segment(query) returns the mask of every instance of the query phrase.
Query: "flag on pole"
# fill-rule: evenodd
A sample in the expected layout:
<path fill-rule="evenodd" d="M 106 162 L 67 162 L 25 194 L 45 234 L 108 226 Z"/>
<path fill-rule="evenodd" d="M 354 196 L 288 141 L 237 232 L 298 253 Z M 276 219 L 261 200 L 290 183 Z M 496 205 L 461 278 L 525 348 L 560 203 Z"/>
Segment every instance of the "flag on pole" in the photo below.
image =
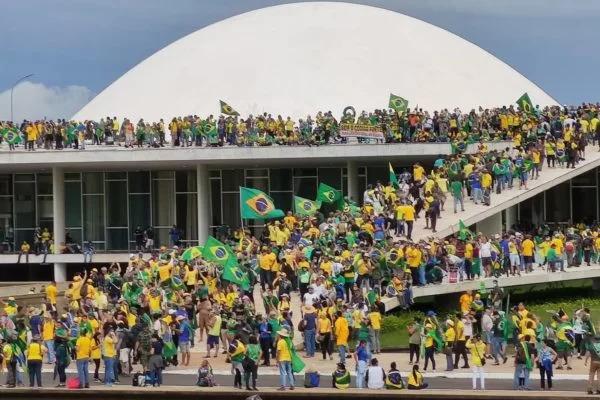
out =
<path fill-rule="evenodd" d="M 276 209 L 273 200 L 266 194 L 259 190 L 250 188 L 240 187 L 240 196 L 241 218 L 244 219 L 266 219 L 279 218 L 284 216 L 283 210 Z"/>
<path fill-rule="evenodd" d="M 466 240 L 472 238 L 473 234 L 464 223 L 462 220 L 459 220 L 458 229 L 459 227 L 458 234 L 458 238 L 461 240 Z"/>
<path fill-rule="evenodd" d="M 399 186 L 399 183 L 396 175 L 391 163 L 388 163 L 389 167 L 389 182 L 396 188 L 400 187 Z"/>
<path fill-rule="evenodd" d="M 22 139 L 17 128 L 11 127 L 13 128 L 7 128 L 3 129 L 1 133 L 4 138 L 4 140 L 8 143 L 12 145 L 18 144 L 22 142 Z"/>
<path fill-rule="evenodd" d="M 528 114 L 535 114 L 535 110 L 531 101 L 530 98 L 527 93 L 524 93 L 516 102 L 522 111 Z"/>
<path fill-rule="evenodd" d="M 400 113 L 405 113 L 408 109 L 408 100 L 405 99 L 399 96 L 392 94 L 390 94 L 388 107 Z"/>
<path fill-rule="evenodd" d="M 224 101 L 220 100 L 220 112 L 223 114 L 235 116 L 239 116 L 240 114 Z"/>
<path fill-rule="evenodd" d="M 315 214 L 321 206 L 320 202 L 311 200 L 297 196 L 294 196 L 294 210 L 295 214 L 302 216 L 311 216 Z"/>
<path fill-rule="evenodd" d="M 318 188 L 316 201 L 319 201 L 323 203 L 328 203 L 330 204 L 342 199 L 342 192 L 334 188 L 323 183 L 320 183 Z"/>

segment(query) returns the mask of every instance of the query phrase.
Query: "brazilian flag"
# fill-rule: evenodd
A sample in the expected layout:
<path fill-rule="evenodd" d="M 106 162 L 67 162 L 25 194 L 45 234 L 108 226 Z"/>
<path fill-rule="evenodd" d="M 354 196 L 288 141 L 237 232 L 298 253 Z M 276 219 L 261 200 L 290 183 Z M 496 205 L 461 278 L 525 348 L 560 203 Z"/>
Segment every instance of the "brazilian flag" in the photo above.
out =
<path fill-rule="evenodd" d="M 389 181 L 393 186 L 393 187 L 397 188 L 399 187 L 399 183 L 396 175 L 391 163 L 388 163 L 389 167 Z"/>
<path fill-rule="evenodd" d="M 462 220 L 459 220 L 458 229 L 459 227 L 458 234 L 458 238 L 461 240 L 465 240 L 473 238 L 473 234 L 464 223 Z"/>
<path fill-rule="evenodd" d="M 236 258 L 232 250 L 226 245 L 211 236 L 209 236 L 205 244 L 202 252 L 202 256 L 205 260 L 215 262 L 220 265 L 224 266 L 231 262 L 231 260 L 235 260 L 237 262 Z"/>
<path fill-rule="evenodd" d="M 69 125 L 66 130 L 66 134 L 67 144 L 70 144 L 74 142 L 77 134 L 76 133 L 76 127 L 73 125 Z"/>
<path fill-rule="evenodd" d="M 390 94 L 388 107 L 400 113 L 405 113 L 408 109 L 408 100 L 405 99 L 399 96 L 392 94 Z"/>
<path fill-rule="evenodd" d="M 283 210 L 276 209 L 273 200 L 268 195 L 261 191 L 256 189 L 240 187 L 240 196 L 241 218 L 246 219 L 265 219 L 280 218 L 284 216 Z"/>
<path fill-rule="evenodd" d="M 400 250 L 395 248 L 392 248 L 386 255 L 386 259 L 387 263 L 393 265 L 397 265 L 399 264 L 401 259 L 400 254 Z"/>
<path fill-rule="evenodd" d="M 230 257 L 228 262 L 224 266 L 222 274 L 222 278 L 227 280 L 239 286 L 244 290 L 248 290 L 250 287 L 250 281 L 247 273 L 241 270 L 239 265 L 235 257 Z"/>
<path fill-rule="evenodd" d="M 317 197 L 316 201 L 319 201 L 323 203 L 333 203 L 342 199 L 342 192 L 334 188 L 323 183 L 320 183 L 318 188 Z"/>
<path fill-rule="evenodd" d="M 13 127 L 14 128 L 6 128 L 2 130 L 2 137 L 3 135 L 5 141 L 10 144 L 13 145 L 18 144 L 22 142 L 22 138 L 17 129 Z"/>
<path fill-rule="evenodd" d="M 220 100 L 220 110 L 221 114 L 223 114 L 235 116 L 239 116 L 240 114 L 224 101 Z"/>
<path fill-rule="evenodd" d="M 344 200 L 344 206 L 343 211 L 353 216 L 357 216 L 361 214 L 361 209 L 356 202 L 353 201 L 347 198 L 345 199 Z"/>
<path fill-rule="evenodd" d="M 307 199 L 298 196 L 294 196 L 294 210 L 295 214 L 302 216 L 311 216 L 315 214 L 321 206 L 320 202 Z"/>
<path fill-rule="evenodd" d="M 530 98 L 527 93 L 524 93 L 516 102 L 522 111 L 527 114 L 535 114 L 535 110 L 531 101 Z"/>
<path fill-rule="evenodd" d="M 216 144 L 218 141 L 218 133 L 217 129 L 216 122 L 212 122 L 208 120 L 206 120 L 202 127 L 202 132 L 205 137 L 206 137 L 208 143 L 211 144 Z"/>

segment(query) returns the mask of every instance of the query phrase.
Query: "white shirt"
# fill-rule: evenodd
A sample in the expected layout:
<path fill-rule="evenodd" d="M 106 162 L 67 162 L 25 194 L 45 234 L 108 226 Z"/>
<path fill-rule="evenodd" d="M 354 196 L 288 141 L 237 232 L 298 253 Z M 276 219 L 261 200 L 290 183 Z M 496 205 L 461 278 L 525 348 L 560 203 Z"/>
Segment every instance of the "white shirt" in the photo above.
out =
<path fill-rule="evenodd" d="M 315 293 L 306 293 L 304 296 L 303 301 L 304 299 L 303 304 L 306 306 L 311 306 L 315 303 L 313 302 L 319 298 L 319 297 L 320 296 Z"/>
<path fill-rule="evenodd" d="M 367 370 L 368 378 L 367 387 L 370 389 L 383 389 L 384 385 L 384 372 L 382 367 L 378 366 L 370 366 Z"/>
<path fill-rule="evenodd" d="M 490 242 L 485 242 L 487 243 L 483 243 L 480 247 L 479 254 L 481 258 L 486 257 L 491 257 L 491 251 L 492 251 Z"/>

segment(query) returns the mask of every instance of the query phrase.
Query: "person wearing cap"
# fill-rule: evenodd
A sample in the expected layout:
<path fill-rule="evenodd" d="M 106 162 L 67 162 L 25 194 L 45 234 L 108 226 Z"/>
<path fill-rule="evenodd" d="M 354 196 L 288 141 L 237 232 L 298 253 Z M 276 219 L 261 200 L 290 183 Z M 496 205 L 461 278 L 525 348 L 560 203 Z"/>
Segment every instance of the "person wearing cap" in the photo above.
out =
<path fill-rule="evenodd" d="M 280 388 L 277 390 L 284 391 L 288 386 L 290 390 L 294 390 L 294 376 L 293 376 L 291 363 L 292 359 L 292 350 L 291 350 L 287 340 L 290 336 L 288 331 L 285 327 L 278 331 L 278 338 L 276 346 L 276 358 L 279 369 L 280 379 Z"/>
<path fill-rule="evenodd" d="M 37 387 L 42 387 L 42 363 L 43 357 L 47 351 L 46 347 L 41 344 L 41 336 L 37 335 L 32 338 L 31 342 L 27 348 L 25 354 L 27 358 L 27 366 L 29 377 L 29 387 L 34 387 L 34 383 L 37 382 Z"/>

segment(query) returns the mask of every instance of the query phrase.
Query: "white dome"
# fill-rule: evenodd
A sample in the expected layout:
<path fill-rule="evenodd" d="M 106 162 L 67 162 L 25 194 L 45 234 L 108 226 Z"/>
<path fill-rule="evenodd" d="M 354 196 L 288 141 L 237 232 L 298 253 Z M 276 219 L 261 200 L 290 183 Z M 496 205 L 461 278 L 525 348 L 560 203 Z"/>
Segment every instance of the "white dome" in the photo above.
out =
<path fill-rule="evenodd" d="M 443 29 L 405 15 L 374 7 L 344 3 L 317 2 L 289 4 L 261 9 L 232 17 L 199 30 L 162 49 L 133 68 L 102 92 L 75 115 L 74 119 L 97 119 L 108 116 L 128 117 L 134 121 L 140 118 L 151 121 L 193 114 L 204 116 L 219 113 L 219 100 L 223 100 L 243 115 L 267 112 L 295 118 L 330 110 L 340 116 L 345 106 L 352 105 L 359 111 L 387 107 L 390 92 L 406 98 L 411 108 L 417 106 L 430 110 L 460 107 L 464 112 L 481 105 L 487 107 L 512 104 L 526 91 L 534 104 L 545 105 L 556 104 L 554 99 L 512 68 L 477 46 Z"/>

